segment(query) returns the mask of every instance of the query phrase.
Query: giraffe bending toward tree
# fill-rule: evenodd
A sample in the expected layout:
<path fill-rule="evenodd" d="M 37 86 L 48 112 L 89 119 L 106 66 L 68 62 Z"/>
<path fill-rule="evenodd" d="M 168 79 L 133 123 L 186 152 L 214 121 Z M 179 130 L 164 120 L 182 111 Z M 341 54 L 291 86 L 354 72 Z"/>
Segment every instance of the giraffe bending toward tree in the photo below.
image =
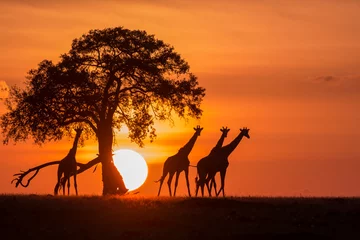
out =
<path fill-rule="evenodd" d="M 223 196 L 225 196 L 224 188 L 225 186 L 225 179 L 227 168 L 229 164 L 228 157 L 235 149 L 241 141 L 243 137 L 250 138 L 249 133 L 250 129 L 244 128 L 240 130 L 239 135 L 229 144 L 217 150 L 211 157 L 207 158 L 203 161 L 198 163 L 199 167 L 198 168 L 199 179 L 198 181 L 203 193 L 203 189 L 205 184 L 208 186 L 209 181 L 215 176 L 217 172 L 220 172 L 221 186 L 219 190 L 216 194 L 218 196 L 222 190 Z"/>
<path fill-rule="evenodd" d="M 210 153 L 206 158 L 214 154 L 218 150 L 222 147 L 224 140 L 227 136 L 227 135 L 230 130 L 226 127 L 223 127 L 219 130 L 223 133 L 222 134 L 215 147 L 213 148 L 212 149 Z M 215 176 L 211 179 L 210 187 L 208 186 L 207 186 L 209 194 L 210 197 L 211 195 L 212 184 L 213 186 L 214 184 L 215 194 L 217 193 L 216 189 L 216 185 Z M 195 180 L 196 184 L 196 191 L 195 195 L 197 196 L 199 187 L 200 186 L 198 181 L 198 177 L 197 176 Z M 199 161 L 203 161 L 204 158 Z M 202 194 L 203 196 L 203 191 Z M 198 166 L 197 167 L 198 169 Z"/>
<path fill-rule="evenodd" d="M 160 179 L 154 182 L 160 182 L 160 188 L 159 186 L 158 197 L 160 194 L 162 185 L 165 178 L 169 173 L 169 177 L 167 182 L 170 196 L 172 196 L 171 186 L 172 178 L 176 172 L 175 186 L 174 191 L 174 196 L 176 195 L 176 191 L 178 183 L 178 179 L 181 172 L 184 171 L 185 173 L 186 182 L 189 196 L 191 197 L 189 181 L 188 176 L 190 162 L 188 157 L 198 137 L 203 129 L 198 126 L 194 128 L 195 132 L 191 139 L 179 150 L 177 154 L 168 158 L 165 162 L 163 168 L 163 173 Z"/>
<path fill-rule="evenodd" d="M 57 183 L 54 190 L 54 195 L 58 194 L 59 187 L 63 187 L 63 195 L 65 195 L 65 185 L 67 181 L 68 185 L 67 183 L 68 190 L 68 196 L 70 193 L 70 177 L 73 173 L 75 191 L 78 196 L 77 183 L 76 177 L 77 173 L 77 165 L 75 156 L 76 156 L 77 147 L 79 139 L 83 129 L 81 128 L 77 128 L 76 130 L 75 128 L 76 134 L 76 135 L 74 139 L 73 146 L 70 150 L 66 157 L 62 159 L 58 167 L 57 176 Z M 64 176 L 63 180 L 61 180 L 62 175 L 65 175 Z"/>

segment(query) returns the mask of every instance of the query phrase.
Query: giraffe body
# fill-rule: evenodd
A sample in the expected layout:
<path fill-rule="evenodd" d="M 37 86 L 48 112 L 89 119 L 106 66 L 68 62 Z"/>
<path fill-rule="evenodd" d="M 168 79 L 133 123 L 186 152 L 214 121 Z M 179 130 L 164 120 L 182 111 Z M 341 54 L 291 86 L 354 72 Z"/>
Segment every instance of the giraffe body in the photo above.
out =
<path fill-rule="evenodd" d="M 207 172 L 203 172 L 202 169 L 203 167 L 201 166 L 205 163 L 206 165 L 206 161 L 212 161 L 213 158 L 211 156 L 217 153 L 218 150 L 222 147 L 224 140 L 227 136 L 227 135 L 230 130 L 226 127 L 223 127 L 219 130 L 223 133 L 222 134 L 215 147 L 213 148 L 208 156 L 204 158 L 199 161 L 197 166 L 198 176 L 195 181 L 196 183 L 196 191 L 195 195 L 197 196 L 200 185 L 198 179 L 205 179 L 207 174 Z M 210 188 L 208 184 L 207 185 L 208 192 L 210 197 L 211 195 L 211 191 L 213 185 L 215 190 L 215 194 L 217 193 L 216 188 L 216 186 L 215 175 L 209 180 L 211 181 L 210 186 Z M 202 187 L 202 196 L 204 196 L 203 189 Z M 199 174 L 203 175 L 200 178 Z M 206 174 L 205 176 L 202 174 Z"/>
<path fill-rule="evenodd" d="M 58 193 L 59 188 L 62 187 L 63 191 L 63 195 L 65 195 L 65 185 L 67 181 L 68 192 L 68 196 L 70 193 L 70 176 L 73 175 L 74 180 L 74 184 L 76 195 L 78 195 L 77 184 L 76 176 L 77 170 L 77 165 L 75 156 L 76 156 L 77 147 L 80 136 L 82 132 L 82 128 L 78 128 L 77 130 L 76 128 L 76 134 L 73 145 L 66 157 L 62 159 L 58 167 L 57 176 L 57 183 L 54 190 L 54 194 L 57 195 Z M 62 175 L 63 176 L 63 180 L 61 180 Z"/>
<path fill-rule="evenodd" d="M 198 125 L 197 128 L 194 128 L 195 132 L 191 139 L 178 151 L 178 153 L 170 157 L 165 161 L 163 169 L 163 173 L 160 179 L 155 182 L 160 182 L 160 188 L 159 186 L 158 197 L 160 194 L 163 182 L 168 174 L 169 177 L 167 182 L 170 196 L 172 196 L 171 184 L 173 176 L 176 173 L 175 181 L 174 196 L 176 195 L 176 191 L 178 184 L 178 180 L 180 173 L 184 171 L 187 185 L 188 193 L 191 197 L 188 175 L 190 162 L 188 157 L 195 143 L 203 128 L 201 128 Z"/>
<path fill-rule="evenodd" d="M 209 181 L 214 178 L 217 172 L 220 172 L 221 186 L 219 190 L 216 194 L 218 196 L 222 190 L 223 196 L 225 196 L 224 188 L 225 186 L 225 179 L 227 168 L 229 165 L 228 157 L 236 148 L 241 141 L 243 137 L 250 138 L 248 133 L 250 129 L 244 128 L 240 130 L 239 135 L 229 144 L 215 151 L 214 154 L 208 156 L 200 160 L 198 164 L 198 172 L 199 178 L 198 183 L 201 188 L 203 194 L 203 189 L 205 184 L 208 186 Z"/>

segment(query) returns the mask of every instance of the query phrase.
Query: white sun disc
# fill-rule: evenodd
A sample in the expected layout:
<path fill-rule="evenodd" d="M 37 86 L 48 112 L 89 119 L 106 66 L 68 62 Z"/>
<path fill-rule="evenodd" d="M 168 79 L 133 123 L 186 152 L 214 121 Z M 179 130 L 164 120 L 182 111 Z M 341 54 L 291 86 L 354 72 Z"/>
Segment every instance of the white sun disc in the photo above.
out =
<path fill-rule="evenodd" d="M 131 191 L 136 189 L 140 187 L 145 181 L 147 177 L 148 173 L 148 167 L 146 162 L 144 158 L 138 153 L 132 150 L 126 149 L 121 149 L 114 152 L 113 160 L 115 165 L 122 176 L 126 187 Z"/>

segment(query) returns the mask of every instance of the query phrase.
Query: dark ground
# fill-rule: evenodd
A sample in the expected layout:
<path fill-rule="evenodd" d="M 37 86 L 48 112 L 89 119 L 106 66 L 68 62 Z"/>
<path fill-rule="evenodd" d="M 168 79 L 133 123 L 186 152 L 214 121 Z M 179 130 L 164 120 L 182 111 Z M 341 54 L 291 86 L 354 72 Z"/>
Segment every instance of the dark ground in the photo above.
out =
<path fill-rule="evenodd" d="M 253 198 L 249 197 L 235 198 L 160 198 L 124 197 L 120 198 L 112 197 L 62 197 L 27 195 L 0 195 L 0 239 L 99 239 L 155 239 L 159 240 L 192 239 L 309 239 L 360 239 L 360 198 Z"/>

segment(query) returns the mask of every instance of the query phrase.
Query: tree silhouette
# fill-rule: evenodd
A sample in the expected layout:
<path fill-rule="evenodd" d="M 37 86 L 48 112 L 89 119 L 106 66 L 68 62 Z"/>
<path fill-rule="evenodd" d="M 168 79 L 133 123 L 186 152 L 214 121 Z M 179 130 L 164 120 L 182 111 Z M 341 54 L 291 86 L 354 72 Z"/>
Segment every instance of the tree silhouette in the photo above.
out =
<path fill-rule="evenodd" d="M 124 186 L 122 178 L 112 161 L 112 149 L 115 129 L 119 129 L 123 126 L 127 126 L 130 140 L 141 146 L 147 136 L 152 141 L 157 136 L 153 126 L 155 120 L 172 120 L 173 113 L 182 118 L 192 117 L 199 118 L 202 113 L 200 105 L 205 94 L 205 89 L 199 86 L 196 76 L 190 72 L 188 63 L 175 51 L 173 47 L 140 30 L 130 30 L 120 27 L 98 30 L 92 30 L 73 41 L 69 52 L 61 55 L 58 64 L 48 60 L 41 61 L 37 68 L 28 72 L 25 90 L 15 86 L 11 87 L 9 96 L 5 101 L 8 112 L 1 116 L 0 121 L 5 145 L 11 140 L 15 142 L 26 140 L 30 137 L 38 144 L 59 140 L 70 133 L 71 129 L 81 126 L 87 138 L 95 137 L 98 141 L 99 159 L 102 164 L 103 184 L 103 194 L 124 194 L 127 190 Z"/>

